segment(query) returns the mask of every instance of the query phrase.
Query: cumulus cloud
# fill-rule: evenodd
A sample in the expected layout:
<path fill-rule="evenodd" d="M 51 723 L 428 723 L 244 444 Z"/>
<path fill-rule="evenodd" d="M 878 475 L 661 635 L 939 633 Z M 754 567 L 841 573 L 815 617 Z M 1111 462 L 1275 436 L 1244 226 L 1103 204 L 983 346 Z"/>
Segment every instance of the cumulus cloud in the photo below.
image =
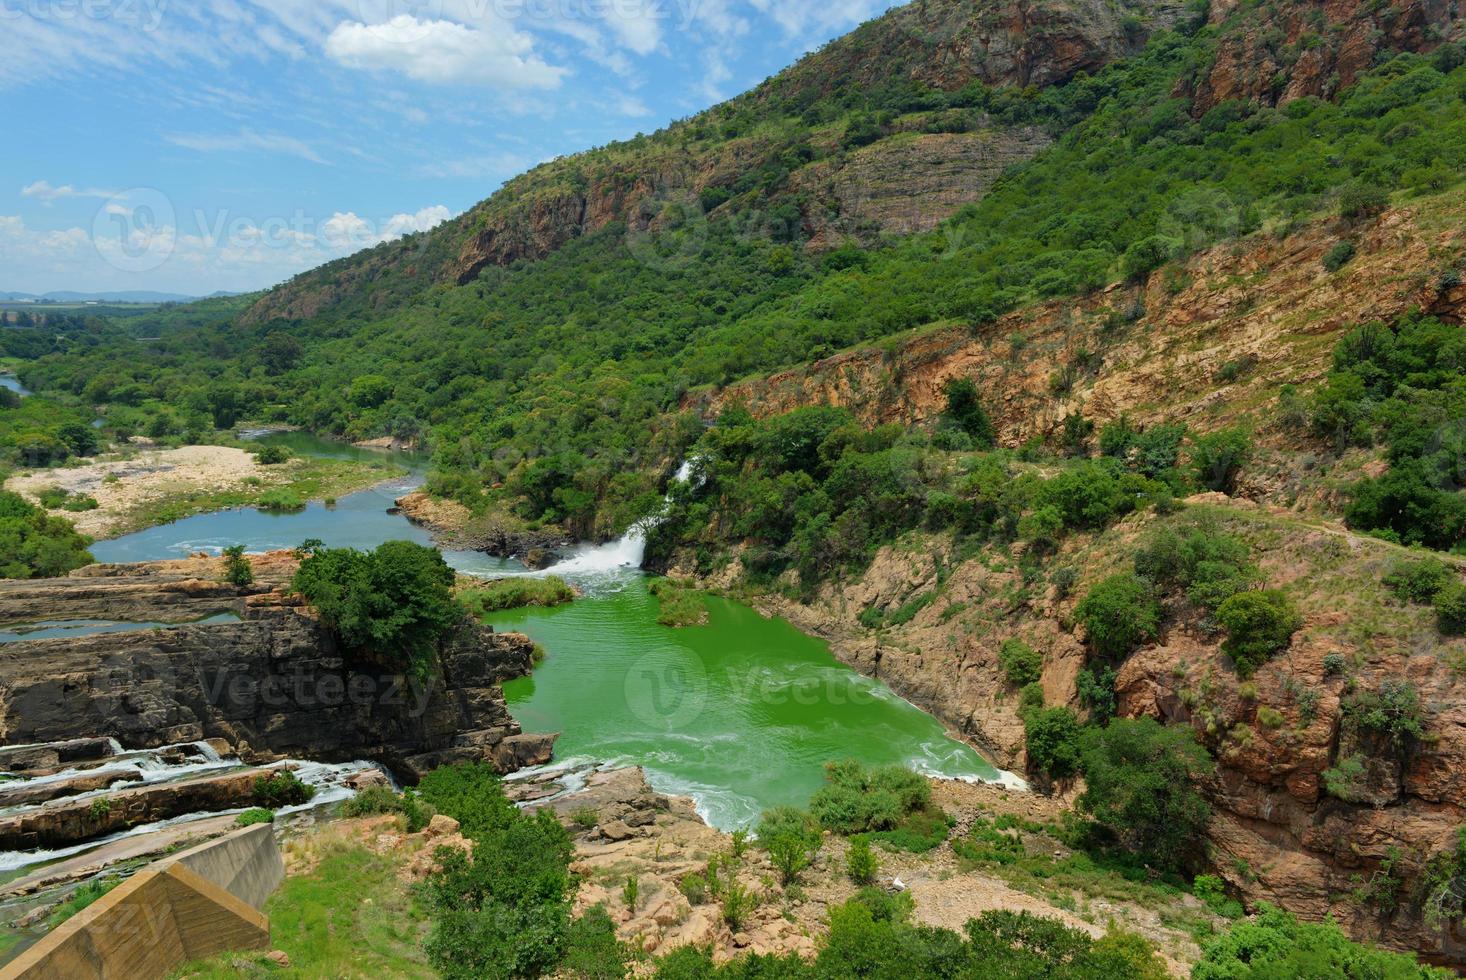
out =
<path fill-rule="evenodd" d="M 344 66 L 360 69 L 398 71 L 418 81 L 434 84 L 487 84 L 516 89 L 552 89 L 558 87 L 568 71 L 548 64 L 535 54 L 530 36 L 511 30 L 483 30 L 444 20 L 423 21 L 402 13 L 386 22 L 372 25 L 345 21 L 334 29 L 324 43 L 327 55 Z"/>

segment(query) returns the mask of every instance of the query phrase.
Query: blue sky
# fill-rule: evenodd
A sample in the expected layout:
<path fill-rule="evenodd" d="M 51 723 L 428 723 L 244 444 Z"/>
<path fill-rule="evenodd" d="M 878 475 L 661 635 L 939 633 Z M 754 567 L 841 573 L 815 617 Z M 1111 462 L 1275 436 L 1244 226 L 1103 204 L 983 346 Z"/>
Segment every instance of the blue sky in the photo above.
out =
<path fill-rule="evenodd" d="M 157 290 L 195 295 L 263 288 L 315 265 L 405 232 L 428 228 L 490 195 L 503 181 L 541 161 L 659 128 L 750 87 L 806 52 L 893 5 L 893 0 L 0 0 L 0 108 L 6 152 L 0 155 L 0 291 Z"/>

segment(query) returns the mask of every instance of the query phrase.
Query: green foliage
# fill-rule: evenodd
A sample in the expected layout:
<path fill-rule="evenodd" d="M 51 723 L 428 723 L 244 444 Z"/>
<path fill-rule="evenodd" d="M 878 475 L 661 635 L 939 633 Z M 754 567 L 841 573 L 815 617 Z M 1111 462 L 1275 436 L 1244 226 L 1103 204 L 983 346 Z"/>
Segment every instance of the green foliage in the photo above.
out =
<path fill-rule="evenodd" d="M 822 827 L 837 833 L 846 834 L 894 830 L 908 815 L 927 809 L 931 801 L 930 785 L 925 778 L 903 767 L 867 768 L 854 761 L 830 762 L 826 767 L 826 784 L 810 799 L 810 809 Z"/>
<path fill-rule="evenodd" d="M 618 939 L 615 923 L 603 905 L 595 905 L 570 924 L 565 937 L 564 953 L 560 968 L 564 974 L 576 980 L 623 980 L 628 974 L 627 964 L 632 951 Z"/>
<path fill-rule="evenodd" d="M 967 835 L 952 842 L 952 849 L 961 858 L 979 864 L 994 864 L 1003 865 L 1015 862 L 1026 856 L 1027 852 L 1020 835 L 1015 831 L 998 826 L 995 821 L 978 817 Z"/>
<path fill-rule="evenodd" d="M 235 821 L 236 825 L 240 827 L 245 827 L 263 824 L 272 824 L 275 818 L 275 814 L 273 810 L 262 808 L 252 808 L 238 814 Z"/>
<path fill-rule="evenodd" d="M 721 911 L 723 920 L 731 930 L 739 931 L 758 905 L 757 897 L 747 888 L 735 879 L 726 883 L 722 890 L 721 901 Z"/>
<path fill-rule="evenodd" d="M 635 911 L 638 905 L 640 893 L 640 882 L 635 876 L 628 876 L 623 884 L 622 893 L 623 903 L 628 910 Z"/>
<path fill-rule="evenodd" d="M 1082 729 L 1075 714 L 1065 706 L 1029 711 L 1023 715 L 1026 738 L 1028 765 L 1030 771 L 1057 779 L 1073 775 L 1080 766 L 1080 746 Z"/>
<path fill-rule="evenodd" d="M 1009 684 L 1019 688 L 1040 680 L 1043 667 L 1043 656 L 1017 638 L 1010 638 L 1004 642 L 999 652 L 999 663 Z"/>
<path fill-rule="evenodd" d="M 258 776 L 254 781 L 253 794 L 256 805 L 262 808 L 279 809 L 284 807 L 301 805 L 310 801 L 315 796 L 315 789 L 301 781 L 294 772 L 287 770 L 280 770 L 275 772 Z"/>
<path fill-rule="evenodd" d="M 1426 722 L 1418 691 L 1410 682 L 1398 679 L 1386 679 L 1375 691 L 1361 691 L 1344 699 L 1341 705 L 1343 724 L 1352 730 L 1381 738 L 1398 753 L 1405 753 L 1424 735 Z"/>
<path fill-rule="evenodd" d="M 419 788 L 423 799 L 437 810 L 459 821 L 463 834 L 476 844 L 471 855 L 454 848 L 440 848 L 435 857 L 439 867 L 423 885 L 423 898 L 435 921 L 426 946 L 429 962 L 443 977 L 457 980 L 534 977 L 551 971 L 571 950 L 570 898 L 575 887 L 568 868 L 574 848 L 567 831 L 548 810 L 531 815 L 519 811 L 505 796 L 499 778 L 488 764 L 470 764 L 436 770 L 424 778 Z M 607 948 L 605 923 L 591 920 L 580 940 L 594 947 Z"/>
<path fill-rule="evenodd" d="M 812 814 L 789 807 L 779 807 L 766 812 L 760 822 L 758 830 L 759 843 L 768 852 L 771 862 L 780 874 L 782 883 L 787 886 L 797 881 L 800 874 L 809 867 L 822 844 L 822 834 L 817 820 Z"/>
<path fill-rule="evenodd" d="M 879 872 L 879 860 L 867 840 L 862 837 L 852 838 L 846 857 L 846 872 L 851 881 L 859 886 L 872 884 Z"/>
<path fill-rule="evenodd" d="M 972 445 L 981 448 L 992 447 L 996 438 L 996 431 L 981 403 L 977 389 L 973 381 L 965 378 L 953 378 L 947 382 L 944 391 L 946 405 L 943 418 L 972 439 Z"/>
<path fill-rule="evenodd" d="M 1193 895 L 1204 903 L 1215 913 L 1229 919 L 1240 919 L 1246 913 L 1242 904 L 1228 895 L 1225 883 L 1221 878 L 1210 875 L 1199 875 L 1193 880 L 1192 891 Z"/>
<path fill-rule="evenodd" d="M 1430 556 L 1417 559 L 1406 559 L 1396 562 L 1383 580 L 1386 587 L 1403 600 L 1419 603 L 1432 603 L 1441 592 L 1457 578 L 1444 562 Z"/>
<path fill-rule="evenodd" d="M 1327 272 L 1333 273 L 1338 272 L 1356 256 L 1356 247 L 1353 242 L 1345 240 L 1335 244 L 1325 256 L 1322 263 Z"/>
<path fill-rule="evenodd" d="M 92 905 L 110 892 L 126 879 L 119 877 L 105 879 L 95 878 L 80 885 L 45 920 L 48 926 L 54 929 Z"/>
<path fill-rule="evenodd" d="M 1193 969 L 1192 980 L 1262 980 L 1277 977 L 1292 977 L 1316 980 L 1338 977 L 1375 977 L 1393 980 L 1444 980 L 1450 973 L 1419 964 L 1413 955 L 1389 952 L 1348 940 L 1335 922 L 1302 923 L 1288 913 L 1266 905 L 1253 920 L 1238 922 L 1227 932 L 1204 944 L 1202 958 Z"/>
<path fill-rule="evenodd" d="M 343 817 L 354 818 L 387 814 L 395 814 L 404 816 L 408 833 L 417 833 L 426 828 L 435 812 L 433 807 L 424 803 L 418 794 L 410 790 L 402 795 L 385 786 L 372 786 L 360 791 L 353 797 L 342 804 L 340 812 Z"/>
<path fill-rule="evenodd" d="M 428 676 L 439 641 L 463 620 L 464 610 L 451 596 L 456 576 L 437 550 L 404 541 L 384 543 L 373 552 L 364 553 L 353 549 L 318 549 L 302 561 L 292 585 L 319 611 L 324 621 L 356 656 L 422 677 Z"/>
<path fill-rule="evenodd" d="M 1178 529 L 1163 528 L 1153 533 L 1138 549 L 1134 561 L 1136 573 L 1165 591 L 1176 589 L 1184 591 L 1190 601 L 1212 612 L 1231 597 L 1253 587 L 1260 579 L 1260 573 L 1250 562 L 1249 548 L 1240 539 L 1219 531 L 1209 523 L 1204 522 Z"/>
<path fill-rule="evenodd" d="M 268 489 L 258 497 L 256 504 L 259 509 L 266 512 L 285 513 L 295 513 L 306 509 L 307 501 L 301 494 L 292 488 L 284 487 Z"/>
<path fill-rule="evenodd" d="M 290 460 L 291 452 L 287 447 L 280 445 L 263 445 L 252 450 L 256 460 L 261 466 L 272 466 L 284 464 Z"/>
<path fill-rule="evenodd" d="M 1433 602 L 1441 631 L 1450 634 L 1459 634 L 1466 633 L 1466 583 L 1454 581 L 1440 589 Z"/>
<path fill-rule="evenodd" d="M 1124 659 L 1142 644 L 1157 638 L 1160 620 L 1160 608 L 1148 583 L 1132 573 L 1122 573 L 1107 578 L 1094 586 L 1076 608 L 1076 616 L 1086 629 L 1090 645 L 1099 656 L 1112 661 Z"/>
<path fill-rule="evenodd" d="M 1302 619 L 1289 596 L 1280 590 L 1244 591 L 1230 597 L 1217 608 L 1216 619 L 1229 633 L 1221 648 L 1233 661 L 1239 676 L 1250 677 L 1256 669 L 1289 646 L 1293 636 L 1302 627 Z"/>
<path fill-rule="evenodd" d="M 1230 494 L 1234 491 L 1238 475 L 1252 456 L 1252 437 L 1244 428 L 1231 428 L 1193 437 L 1191 448 L 1191 464 L 1195 481 L 1203 489 Z"/>
<path fill-rule="evenodd" d="M 1195 858 L 1210 809 L 1195 788 L 1195 781 L 1211 772 L 1212 760 L 1188 727 L 1165 727 L 1149 717 L 1137 720 L 1115 719 L 1104 728 L 1086 729 L 1082 741 L 1081 763 L 1087 786 L 1078 804 L 1124 848 L 1143 861 L 1162 869 L 1177 870 Z"/>
<path fill-rule="evenodd" d="M 467 589 L 459 594 L 459 599 L 471 615 L 480 618 L 492 612 L 529 607 L 551 607 L 572 602 L 577 595 L 564 579 L 554 576 L 543 578 L 519 577 L 496 580 L 482 587 Z"/>
<path fill-rule="evenodd" d="M 672 627 L 686 627 L 706 624 L 708 617 L 708 611 L 701 593 L 692 587 L 666 579 L 657 579 L 650 584 L 650 591 L 659 602 L 658 622 L 662 625 Z"/>
<path fill-rule="evenodd" d="M 23 579 L 64 576 L 71 571 L 93 563 L 94 559 L 86 549 L 91 543 L 90 539 L 78 534 L 70 522 L 62 518 L 50 516 L 17 494 L 0 489 L 0 578 Z"/>
<path fill-rule="evenodd" d="M 228 583 L 236 586 L 245 587 L 254 583 L 253 567 L 245 555 L 245 545 L 236 545 L 225 549 L 223 555 L 225 562 L 225 578 Z"/>

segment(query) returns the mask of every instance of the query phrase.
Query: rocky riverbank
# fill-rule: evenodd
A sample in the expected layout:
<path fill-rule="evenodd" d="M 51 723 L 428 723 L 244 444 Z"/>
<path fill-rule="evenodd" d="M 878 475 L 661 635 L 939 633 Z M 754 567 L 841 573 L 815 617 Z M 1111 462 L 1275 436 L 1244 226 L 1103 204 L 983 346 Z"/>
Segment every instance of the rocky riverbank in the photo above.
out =
<path fill-rule="evenodd" d="M 0 583 L 0 622 L 18 622 L 39 613 L 49 620 L 110 619 L 187 623 L 223 610 L 236 613 L 242 621 L 113 634 L 24 641 L 0 645 L 0 739 L 12 745 L 108 736 L 137 749 L 219 737 L 253 762 L 289 757 L 335 762 L 369 759 L 382 762 L 409 783 L 442 763 L 488 759 L 504 772 L 550 760 L 554 735 L 525 735 L 506 709 L 499 684 L 532 670 L 535 645 L 521 634 L 502 634 L 467 620 L 441 647 L 438 672 L 423 682 L 353 663 L 309 610 L 278 588 L 293 566 L 293 557 L 285 553 L 256 558 L 257 584 L 241 587 L 224 585 L 217 559 L 88 568 L 72 577 L 39 583 Z"/>
<path fill-rule="evenodd" d="M 555 564 L 562 555 L 574 547 L 576 542 L 558 528 L 531 530 L 521 522 L 503 515 L 490 514 L 477 516 L 455 501 L 439 499 L 418 490 L 395 501 L 397 508 L 407 520 L 430 531 L 440 546 L 451 549 L 481 552 L 495 557 L 519 560 L 532 569 L 543 569 Z"/>

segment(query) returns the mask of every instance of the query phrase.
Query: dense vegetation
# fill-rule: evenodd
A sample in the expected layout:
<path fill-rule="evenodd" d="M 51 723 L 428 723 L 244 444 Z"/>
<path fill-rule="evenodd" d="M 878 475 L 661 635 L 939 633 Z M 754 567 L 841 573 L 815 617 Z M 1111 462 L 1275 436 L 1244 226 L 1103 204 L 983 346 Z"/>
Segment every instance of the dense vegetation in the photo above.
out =
<path fill-rule="evenodd" d="M 72 524 L 63 518 L 53 517 L 15 493 L 0 490 L 0 578 L 23 579 L 62 576 L 73 570 L 92 563 L 94 559 L 87 550 L 91 540 L 78 534 Z"/>
<path fill-rule="evenodd" d="M 1282 227 L 1325 209 L 1365 218 L 1395 190 L 1435 190 L 1456 180 L 1466 139 L 1465 69 L 1454 45 L 1427 57 L 1401 55 L 1380 66 L 1333 103 L 1304 98 L 1281 110 L 1229 102 L 1196 119 L 1173 94 L 1210 62 L 1220 27 L 1191 22 L 1179 33 L 1158 35 L 1138 57 L 1058 87 L 1022 93 L 972 87 L 944 93 L 907 85 L 788 100 L 769 96 L 712 113 L 645 144 L 759 130 L 779 146 L 792 131 L 807 134 L 777 163 L 704 202 L 712 214 L 664 215 L 668 229 L 651 247 L 615 226 L 577 240 L 542 261 L 488 270 L 466 287 L 355 297 L 308 320 L 239 327 L 218 307 L 163 323 L 106 330 L 24 369 L 31 384 L 108 405 L 108 418 L 166 435 L 264 417 L 354 437 L 425 435 L 437 456 L 432 488 L 478 507 L 499 499 L 532 520 L 559 521 L 584 536 L 614 533 L 656 506 L 655 474 L 697 438 L 695 420 L 668 421 L 683 393 L 934 322 L 957 321 L 980 327 L 994 315 L 1036 298 L 1084 293 L 1122 277 L 1136 277 L 1217 239 Z M 950 117 L 983 112 L 996 124 L 1037 122 L 1061 135 L 1053 149 L 1003 178 L 988 196 L 933 233 L 866 249 L 852 244 L 820 257 L 801 250 L 797 202 L 787 194 L 788 176 L 828 149 L 814 135 L 830 127 L 887 140 L 902 121 Z M 1226 489 L 1228 446 L 1199 446 L 1213 483 Z M 1115 310 L 1119 322 L 1144 310 Z M 161 339 L 134 340 L 145 328 Z"/>
<path fill-rule="evenodd" d="M 465 618 L 465 609 L 452 596 L 455 574 L 437 550 L 406 541 L 387 542 L 371 552 L 309 547 L 293 579 L 293 587 L 311 603 L 349 651 L 368 662 L 424 678 L 431 672 L 439 641 Z"/>

